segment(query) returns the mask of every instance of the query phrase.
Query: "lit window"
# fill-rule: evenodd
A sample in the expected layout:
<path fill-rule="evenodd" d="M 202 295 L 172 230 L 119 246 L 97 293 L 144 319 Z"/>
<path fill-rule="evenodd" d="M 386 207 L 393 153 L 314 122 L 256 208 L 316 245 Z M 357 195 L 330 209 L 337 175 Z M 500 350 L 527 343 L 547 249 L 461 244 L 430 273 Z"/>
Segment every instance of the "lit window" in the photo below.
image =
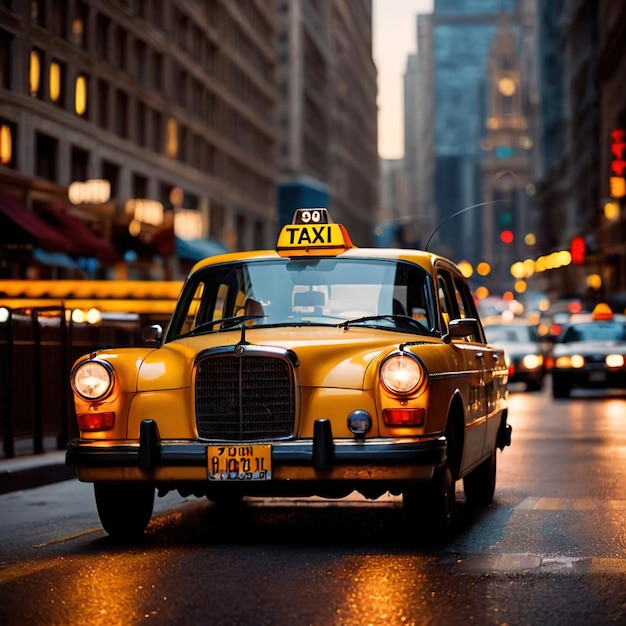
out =
<path fill-rule="evenodd" d="M 87 81 L 85 75 L 80 75 L 76 78 L 75 89 L 75 112 L 79 115 L 84 115 L 86 111 L 87 107 Z"/>
<path fill-rule="evenodd" d="M 178 128 L 177 121 L 173 118 L 169 118 L 167 123 L 166 138 L 166 145 L 165 147 L 166 155 L 171 158 L 176 158 L 178 154 Z"/>
<path fill-rule="evenodd" d="M 29 78 L 30 92 L 32 96 L 36 96 L 39 92 L 41 76 L 41 63 L 39 51 L 33 50 L 30 55 L 30 67 Z"/>
<path fill-rule="evenodd" d="M 11 163 L 12 159 L 12 133 L 10 127 L 4 124 L 0 125 L 0 163 L 4 165 Z"/>
<path fill-rule="evenodd" d="M 52 62 L 50 66 L 49 77 L 49 92 L 51 102 L 56 102 L 59 100 L 61 91 L 61 68 L 59 62 Z"/>

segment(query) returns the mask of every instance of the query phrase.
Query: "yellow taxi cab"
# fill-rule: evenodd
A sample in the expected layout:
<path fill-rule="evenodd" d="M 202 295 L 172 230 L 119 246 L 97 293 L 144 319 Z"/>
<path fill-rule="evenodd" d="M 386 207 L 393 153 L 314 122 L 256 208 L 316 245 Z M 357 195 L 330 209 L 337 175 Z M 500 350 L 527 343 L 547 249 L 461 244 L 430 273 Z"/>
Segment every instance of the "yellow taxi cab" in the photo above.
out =
<path fill-rule="evenodd" d="M 467 281 L 452 261 L 428 252 L 403 249 L 369 249 L 354 247 L 344 226 L 333 222 L 326 208 L 297 210 L 292 224 L 283 227 L 274 250 L 222 254 L 199 261 L 188 275 L 166 331 L 154 325 L 145 332 L 155 346 L 101 350 L 78 359 L 70 373 L 80 438 L 70 443 L 65 457 L 81 481 L 94 483 L 96 504 L 103 527 L 113 538 L 128 539 L 141 535 L 151 519 L 155 495 L 175 490 L 225 504 L 250 496 L 313 496 L 340 499 L 355 491 L 370 499 L 400 494 L 411 527 L 447 532 L 454 521 L 456 481 L 462 479 L 467 501 L 481 507 L 492 501 L 495 487 L 497 450 L 510 444 L 511 429 L 507 422 L 507 368 L 502 350 L 488 345 Z"/>
<path fill-rule="evenodd" d="M 553 398 L 568 398 L 573 389 L 626 389 L 626 316 L 614 313 L 607 303 L 597 303 L 590 315 L 582 313 L 571 316 L 569 322 L 564 326 L 553 347 L 552 390 Z"/>

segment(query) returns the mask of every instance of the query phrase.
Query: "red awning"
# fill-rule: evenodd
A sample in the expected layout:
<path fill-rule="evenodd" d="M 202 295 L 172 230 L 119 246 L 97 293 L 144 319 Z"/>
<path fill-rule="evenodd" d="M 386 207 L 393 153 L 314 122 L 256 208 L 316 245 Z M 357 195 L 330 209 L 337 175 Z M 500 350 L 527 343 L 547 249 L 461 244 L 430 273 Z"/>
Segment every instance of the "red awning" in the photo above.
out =
<path fill-rule="evenodd" d="M 63 232 L 72 242 L 72 249 L 71 254 L 75 256 L 95 257 L 103 261 L 112 263 L 119 260 L 119 255 L 111 243 L 95 234 L 84 222 L 68 213 L 67 208 L 60 203 L 56 202 L 40 206 L 45 212 L 46 219 L 55 227 Z"/>
<path fill-rule="evenodd" d="M 26 240 L 30 243 L 48 251 L 71 253 L 73 246 L 72 242 L 52 226 L 48 224 L 27 208 L 20 199 L 6 193 L 0 193 L 0 213 L 7 217 L 11 223 L 0 229 L 0 242 L 5 243 L 22 243 Z"/>

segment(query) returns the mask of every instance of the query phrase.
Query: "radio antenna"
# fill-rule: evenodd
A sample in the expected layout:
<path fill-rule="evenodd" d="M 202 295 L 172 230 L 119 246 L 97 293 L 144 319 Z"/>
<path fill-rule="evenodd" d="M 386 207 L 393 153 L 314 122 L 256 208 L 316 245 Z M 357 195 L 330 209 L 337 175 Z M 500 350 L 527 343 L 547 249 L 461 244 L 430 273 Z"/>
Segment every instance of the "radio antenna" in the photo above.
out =
<path fill-rule="evenodd" d="M 440 222 L 437 226 L 433 231 L 429 237 L 424 248 L 425 251 L 428 251 L 428 246 L 433 237 L 437 232 L 446 222 L 455 217 L 463 213 L 472 209 L 484 206 L 490 204 L 494 204 L 504 202 L 504 200 L 492 200 L 473 205 L 462 209 L 448 216 Z"/>

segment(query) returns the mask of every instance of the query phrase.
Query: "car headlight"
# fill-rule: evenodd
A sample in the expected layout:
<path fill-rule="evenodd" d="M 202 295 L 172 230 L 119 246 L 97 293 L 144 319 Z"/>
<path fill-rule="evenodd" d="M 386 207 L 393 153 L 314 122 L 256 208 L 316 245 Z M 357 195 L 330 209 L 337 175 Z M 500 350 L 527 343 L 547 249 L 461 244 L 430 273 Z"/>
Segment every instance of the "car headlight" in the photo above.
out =
<path fill-rule="evenodd" d="M 605 360 L 607 367 L 612 368 L 620 368 L 624 366 L 624 356 L 620 354 L 608 354 Z"/>
<path fill-rule="evenodd" d="M 555 368 L 574 369 L 578 369 L 584 367 L 585 361 L 583 355 L 563 355 L 565 356 L 560 356 L 555 359 L 554 366 Z"/>
<path fill-rule="evenodd" d="M 79 364 L 72 373 L 72 385 L 77 394 L 87 400 L 97 400 L 102 398 L 108 394 L 112 388 L 113 384 L 113 375 L 111 366 L 107 362 L 92 360 L 87 360 Z"/>
<path fill-rule="evenodd" d="M 541 367 L 543 363 L 543 356 L 539 354 L 528 354 L 523 357 L 522 361 L 523 365 L 526 369 L 531 370 L 536 369 Z"/>
<path fill-rule="evenodd" d="M 425 374 L 424 369 L 416 358 L 408 353 L 395 353 L 386 358 L 381 366 L 380 373 L 380 377 L 383 384 L 387 389 L 393 392 L 402 394 L 409 393 L 418 387 L 424 378 Z"/>

